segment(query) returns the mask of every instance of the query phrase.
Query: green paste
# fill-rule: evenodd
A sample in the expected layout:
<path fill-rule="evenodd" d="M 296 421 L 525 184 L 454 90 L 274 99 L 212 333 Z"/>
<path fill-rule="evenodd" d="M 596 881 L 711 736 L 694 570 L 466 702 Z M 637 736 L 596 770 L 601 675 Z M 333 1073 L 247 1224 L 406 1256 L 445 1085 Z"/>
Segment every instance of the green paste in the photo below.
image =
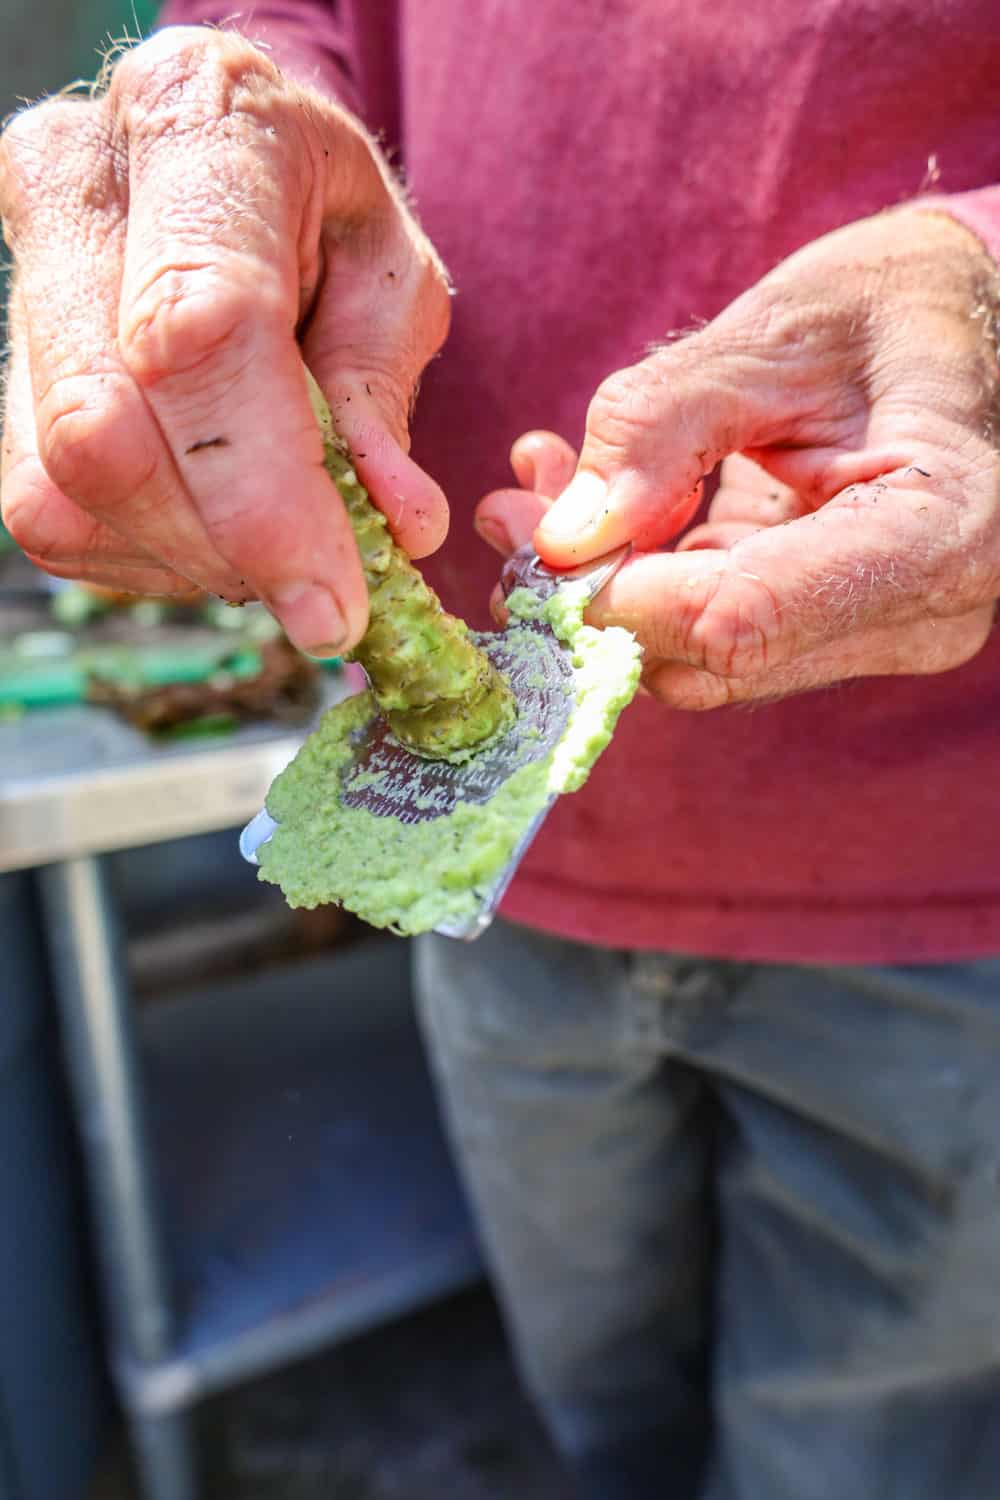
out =
<path fill-rule="evenodd" d="M 505 601 L 510 618 L 524 620 L 543 619 L 572 651 L 575 703 L 566 731 L 549 758 L 548 792 L 560 794 L 577 790 L 584 784 L 594 763 L 610 741 L 618 717 L 637 691 L 641 667 L 641 649 L 632 634 L 619 626 L 600 630 L 583 623 L 583 615 L 588 601 L 586 584 L 566 583 L 544 603 L 530 590 L 518 589 Z M 530 649 L 532 632 L 523 632 Z"/>
<path fill-rule="evenodd" d="M 582 623 L 586 599 L 582 586 L 567 584 L 545 603 L 527 589 L 514 592 L 507 602 L 517 649 L 523 660 L 539 649 L 534 630 L 517 628 L 517 620 L 544 619 L 572 651 L 575 702 L 563 736 L 551 753 L 520 768 L 486 804 L 459 803 L 449 814 L 410 824 L 341 803 L 341 775 L 351 762 L 350 734 L 364 726 L 378 709 L 371 693 L 363 693 L 333 708 L 272 787 L 266 806 L 279 827 L 258 852 L 261 879 L 280 885 L 290 905 L 309 908 L 336 901 L 373 925 L 409 935 L 473 917 L 487 892 L 504 869 L 532 821 L 552 795 L 578 789 L 611 736 L 618 716 L 637 690 L 641 652 L 632 634 L 616 627 L 600 631 Z"/>

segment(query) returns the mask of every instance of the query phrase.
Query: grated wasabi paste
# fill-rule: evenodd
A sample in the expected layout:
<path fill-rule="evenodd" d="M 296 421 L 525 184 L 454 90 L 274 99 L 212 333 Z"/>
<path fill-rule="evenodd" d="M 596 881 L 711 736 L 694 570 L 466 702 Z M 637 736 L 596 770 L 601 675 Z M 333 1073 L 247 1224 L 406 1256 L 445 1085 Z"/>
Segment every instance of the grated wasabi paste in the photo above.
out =
<path fill-rule="evenodd" d="M 564 733 L 553 750 L 521 767 L 486 803 L 459 802 L 450 813 L 412 823 L 343 802 L 342 778 L 353 762 L 351 736 L 364 727 L 378 710 L 373 693 L 363 693 L 330 710 L 288 768 L 275 780 L 266 805 L 279 827 L 258 851 L 260 878 L 279 885 L 292 906 L 311 907 L 336 901 L 374 925 L 410 935 L 473 917 L 536 817 L 552 795 L 578 789 L 609 740 L 619 715 L 637 691 L 641 652 L 632 634 L 616 627 L 601 631 L 582 623 L 587 596 L 581 585 L 567 584 L 545 602 L 526 589 L 513 592 L 507 602 L 516 649 L 525 661 L 538 651 L 538 636 L 527 622 L 542 619 L 571 650 L 573 706 Z"/>

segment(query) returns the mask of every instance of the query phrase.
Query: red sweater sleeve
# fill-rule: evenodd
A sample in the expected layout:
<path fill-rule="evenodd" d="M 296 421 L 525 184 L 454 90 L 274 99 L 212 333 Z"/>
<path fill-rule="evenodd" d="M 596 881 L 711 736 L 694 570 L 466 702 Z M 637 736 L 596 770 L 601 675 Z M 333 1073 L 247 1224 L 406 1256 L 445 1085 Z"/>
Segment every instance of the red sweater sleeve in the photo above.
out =
<path fill-rule="evenodd" d="M 925 206 L 933 207 L 951 214 L 979 237 L 1000 265 L 1000 184 L 976 189 L 949 195 L 941 195 L 925 200 Z"/>
<path fill-rule="evenodd" d="M 158 17 L 158 26 L 212 24 L 236 31 L 266 49 L 283 71 L 299 82 L 309 84 L 356 112 L 360 112 L 359 92 L 353 56 L 351 28 L 336 0 L 269 0 L 234 11 L 221 0 L 167 0 Z"/>

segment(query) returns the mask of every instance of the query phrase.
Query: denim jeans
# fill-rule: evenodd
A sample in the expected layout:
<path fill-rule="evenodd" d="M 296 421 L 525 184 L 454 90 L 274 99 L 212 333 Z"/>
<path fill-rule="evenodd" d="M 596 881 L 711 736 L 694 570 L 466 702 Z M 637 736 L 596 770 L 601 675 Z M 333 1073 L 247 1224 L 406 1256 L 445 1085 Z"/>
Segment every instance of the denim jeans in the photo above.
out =
<path fill-rule="evenodd" d="M 914 967 L 815 967 L 742 963 L 596 949 L 499 923 L 474 945 L 424 938 L 416 952 L 419 1006 L 453 1143 L 471 1197 L 522 1375 L 559 1447 L 596 1500 L 996 1500 L 1000 1495 L 1000 962 Z"/>

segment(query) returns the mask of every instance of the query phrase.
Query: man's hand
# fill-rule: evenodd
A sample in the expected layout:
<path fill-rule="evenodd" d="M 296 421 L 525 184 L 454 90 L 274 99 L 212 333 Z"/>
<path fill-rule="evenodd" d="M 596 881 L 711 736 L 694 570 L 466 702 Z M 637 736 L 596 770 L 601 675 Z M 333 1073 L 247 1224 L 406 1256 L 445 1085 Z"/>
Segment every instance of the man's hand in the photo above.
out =
<path fill-rule="evenodd" d="M 322 466 L 322 447 L 303 381 L 303 356 L 323 387 L 362 477 L 407 552 L 423 556 L 441 543 L 447 526 L 446 502 L 437 486 L 406 456 L 409 410 L 422 369 L 445 339 L 450 314 L 446 275 L 360 125 L 337 106 L 285 80 L 264 53 L 234 35 L 193 28 L 163 31 L 119 61 L 101 98 L 50 100 L 16 117 L 0 141 L 0 213 L 16 261 L 2 475 L 3 519 L 29 556 L 48 571 L 128 590 L 168 594 L 198 585 L 231 600 L 263 599 L 300 647 L 322 654 L 349 648 L 365 630 L 368 599 L 349 523 Z"/>
<path fill-rule="evenodd" d="M 609 378 L 593 398 L 577 471 L 555 505 L 494 495 L 483 501 L 479 525 L 488 534 L 516 514 L 516 539 L 523 539 L 527 506 L 534 505 L 537 550 L 553 566 L 576 565 L 632 539 L 645 552 L 621 569 L 587 615 L 596 624 L 623 624 L 636 631 L 646 650 L 645 685 L 673 707 L 700 708 L 778 696 L 861 675 L 942 671 L 974 656 L 987 638 L 1000 585 L 1000 463 L 998 455 L 997 267 L 973 235 L 946 215 L 909 207 L 849 226 L 796 253 L 698 333 Z M 655 551 L 691 521 L 702 477 L 729 454 L 707 522 L 671 552 Z M 535 450 L 553 440 L 533 435 Z"/>

